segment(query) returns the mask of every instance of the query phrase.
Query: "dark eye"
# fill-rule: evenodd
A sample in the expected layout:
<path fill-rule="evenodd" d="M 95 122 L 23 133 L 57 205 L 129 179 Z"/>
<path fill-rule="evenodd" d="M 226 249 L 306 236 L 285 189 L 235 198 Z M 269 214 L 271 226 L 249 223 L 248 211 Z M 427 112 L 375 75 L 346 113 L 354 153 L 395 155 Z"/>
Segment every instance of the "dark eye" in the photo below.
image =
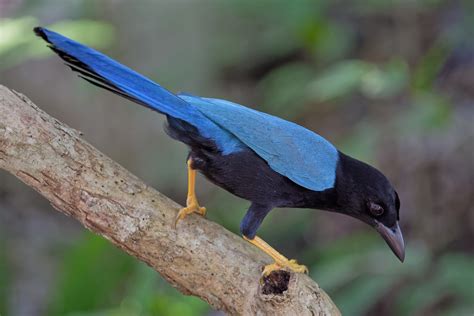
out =
<path fill-rule="evenodd" d="M 371 202 L 369 202 L 368 205 L 369 210 L 372 215 L 375 216 L 379 216 L 383 214 L 384 212 L 384 211 L 383 207 L 375 203 Z"/>

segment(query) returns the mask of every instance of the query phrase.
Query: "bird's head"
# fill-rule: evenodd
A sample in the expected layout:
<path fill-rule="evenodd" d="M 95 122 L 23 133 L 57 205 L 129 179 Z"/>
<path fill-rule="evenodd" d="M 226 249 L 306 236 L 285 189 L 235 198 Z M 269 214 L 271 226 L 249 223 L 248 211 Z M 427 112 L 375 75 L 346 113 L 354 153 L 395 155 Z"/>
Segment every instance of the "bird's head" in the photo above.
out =
<path fill-rule="evenodd" d="M 341 162 L 336 181 L 336 189 L 338 197 L 338 211 L 356 218 L 372 226 L 384 239 L 397 257 L 403 262 L 405 255 L 405 249 L 403 237 L 399 225 L 399 220 L 400 200 L 397 193 L 389 181 L 380 171 L 369 165 L 345 155 L 341 154 Z"/>

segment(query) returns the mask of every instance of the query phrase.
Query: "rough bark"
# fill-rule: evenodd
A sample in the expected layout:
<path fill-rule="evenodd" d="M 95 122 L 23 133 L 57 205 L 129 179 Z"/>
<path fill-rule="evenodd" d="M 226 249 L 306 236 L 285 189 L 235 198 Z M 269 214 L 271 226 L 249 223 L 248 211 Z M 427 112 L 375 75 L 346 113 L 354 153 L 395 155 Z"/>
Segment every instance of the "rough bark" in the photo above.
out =
<path fill-rule="evenodd" d="M 259 280 L 262 266 L 271 262 L 269 257 L 224 228 L 199 216 L 192 215 L 181 221 L 175 230 L 173 224 L 179 205 L 147 185 L 82 139 L 80 133 L 53 118 L 41 110 L 24 96 L 0 85 L 0 167 L 14 175 L 48 199 L 55 209 L 76 219 L 89 229 L 101 235 L 126 252 L 151 266 L 170 283 L 184 294 L 197 296 L 209 303 L 214 308 L 230 314 L 256 315 L 339 315 L 338 309 L 324 291 L 306 275 L 290 273 L 275 273 L 265 280 Z M 287 290 L 279 295 L 278 290 L 288 286 Z M 268 285 L 276 282 L 276 289 Z"/>

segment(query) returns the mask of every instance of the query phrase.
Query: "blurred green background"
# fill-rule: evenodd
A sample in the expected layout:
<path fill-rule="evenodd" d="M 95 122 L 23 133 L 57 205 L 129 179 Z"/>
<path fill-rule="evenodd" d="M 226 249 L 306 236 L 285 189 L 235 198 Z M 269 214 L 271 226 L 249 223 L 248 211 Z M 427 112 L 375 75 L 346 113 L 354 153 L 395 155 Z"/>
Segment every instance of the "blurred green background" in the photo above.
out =
<path fill-rule="evenodd" d="M 166 195 L 184 204 L 186 192 L 185 146 L 168 138 L 162 130 L 163 117 L 80 80 L 31 33 L 35 24 L 48 27 L 101 50 L 170 89 L 232 100 L 294 121 L 312 129 L 336 144 L 342 151 L 379 167 L 393 182 L 402 200 L 401 221 L 407 246 L 406 262 L 401 264 L 371 228 L 341 215 L 308 210 L 276 209 L 266 219 L 258 234 L 285 254 L 309 265 L 311 275 L 329 294 L 345 315 L 474 315 L 474 45 L 474 2 L 430 0 L 310 1 L 218 1 L 29 0 L 0 0 L 0 83 L 27 95 L 45 111 L 84 133 L 84 138 Z M 10 175 L 0 171 L 0 315 L 220 315 L 197 298 L 181 295 L 151 269 L 111 246 L 107 241 L 84 230 L 74 221 L 53 210 L 44 199 Z M 198 190 L 201 202 L 208 207 L 208 217 L 235 232 L 249 203 L 233 196 L 200 178 Z"/>

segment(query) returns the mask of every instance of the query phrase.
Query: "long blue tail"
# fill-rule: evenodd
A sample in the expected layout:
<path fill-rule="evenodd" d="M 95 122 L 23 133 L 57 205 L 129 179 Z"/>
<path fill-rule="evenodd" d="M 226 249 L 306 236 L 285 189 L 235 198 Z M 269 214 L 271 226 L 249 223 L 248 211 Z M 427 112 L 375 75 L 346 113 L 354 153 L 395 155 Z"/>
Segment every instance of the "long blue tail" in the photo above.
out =
<path fill-rule="evenodd" d="M 62 58 L 71 69 L 79 73 L 79 76 L 93 84 L 154 110 L 174 118 L 182 120 L 196 127 L 201 135 L 216 142 L 219 148 L 226 152 L 231 151 L 237 141 L 233 136 L 219 127 L 207 118 L 191 104 L 180 98 L 149 79 L 99 52 L 50 30 L 40 27 L 35 27 L 34 32 L 50 44 L 49 47 Z"/>

